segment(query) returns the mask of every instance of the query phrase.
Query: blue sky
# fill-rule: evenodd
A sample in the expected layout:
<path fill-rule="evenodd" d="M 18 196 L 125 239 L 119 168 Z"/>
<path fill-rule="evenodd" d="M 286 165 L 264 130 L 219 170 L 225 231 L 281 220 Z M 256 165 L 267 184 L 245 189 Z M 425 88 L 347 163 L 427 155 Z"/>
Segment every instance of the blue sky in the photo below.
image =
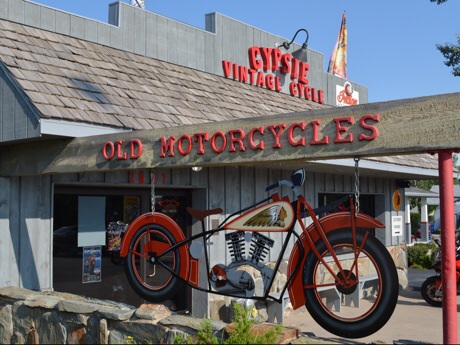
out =
<path fill-rule="evenodd" d="M 328 61 L 339 31 L 343 11 L 346 11 L 348 32 L 348 55 L 347 70 L 348 78 L 354 82 L 369 87 L 369 102 L 376 102 L 456 92 L 460 91 L 460 77 L 454 77 L 448 67 L 444 63 L 444 58 L 436 48 L 436 44 L 457 43 L 457 34 L 460 34 L 460 25 L 458 20 L 460 13 L 460 0 L 450 0 L 441 6 L 426 0 L 392 0 L 380 1 L 358 0 L 306 0 L 295 2 L 290 1 L 228 0 L 146 0 L 146 10 L 204 29 L 205 14 L 216 12 L 290 40 L 298 29 L 304 28 L 309 31 L 309 48 L 324 54 L 324 68 L 327 69 Z M 38 3 L 107 23 L 108 5 L 115 0 L 34 0 Z M 302 44 L 305 37 L 301 31 L 297 37 L 296 42 Z"/>

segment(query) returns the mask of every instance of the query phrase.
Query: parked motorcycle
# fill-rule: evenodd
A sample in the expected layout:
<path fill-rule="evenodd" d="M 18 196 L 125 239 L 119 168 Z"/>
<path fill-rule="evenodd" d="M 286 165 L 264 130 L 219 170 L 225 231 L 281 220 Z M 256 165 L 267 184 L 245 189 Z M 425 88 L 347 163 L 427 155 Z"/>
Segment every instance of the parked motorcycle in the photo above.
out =
<path fill-rule="evenodd" d="M 426 302 L 433 306 L 440 307 L 442 306 L 442 287 L 441 264 L 441 244 L 439 240 L 435 238 L 434 242 L 438 245 L 438 249 L 435 256 L 435 262 L 432 267 L 436 271 L 436 275 L 428 277 L 421 285 L 421 292 L 422 296 Z M 460 290 L 460 232 L 456 232 L 456 271 L 457 295 Z"/>

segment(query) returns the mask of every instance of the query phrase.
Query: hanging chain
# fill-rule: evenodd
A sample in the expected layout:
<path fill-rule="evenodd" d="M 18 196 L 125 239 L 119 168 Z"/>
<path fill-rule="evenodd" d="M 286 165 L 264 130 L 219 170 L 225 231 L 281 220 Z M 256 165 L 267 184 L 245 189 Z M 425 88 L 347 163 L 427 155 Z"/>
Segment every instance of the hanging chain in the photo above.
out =
<path fill-rule="evenodd" d="M 359 193 L 360 187 L 359 182 L 360 184 L 359 175 L 359 164 L 358 166 L 359 161 L 359 157 L 355 157 L 354 159 L 355 163 L 355 216 L 357 217 L 359 210 L 360 205 L 359 200 Z"/>
<path fill-rule="evenodd" d="M 151 169 L 150 177 L 151 185 L 151 205 L 152 215 L 155 211 L 155 184 L 156 180 L 155 171 L 154 169 Z"/>

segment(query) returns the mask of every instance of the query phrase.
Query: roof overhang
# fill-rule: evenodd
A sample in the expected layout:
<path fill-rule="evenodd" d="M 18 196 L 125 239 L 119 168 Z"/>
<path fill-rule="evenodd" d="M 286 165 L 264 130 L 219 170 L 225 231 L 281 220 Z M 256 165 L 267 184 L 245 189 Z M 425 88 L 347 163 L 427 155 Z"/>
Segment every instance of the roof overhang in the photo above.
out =
<path fill-rule="evenodd" d="M 41 135 L 49 135 L 67 137 L 85 137 L 92 136 L 109 134 L 113 133 L 130 132 L 131 130 L 91 124 L 79 122 L 59 120 L 53 119 L 40 119 Z"/>

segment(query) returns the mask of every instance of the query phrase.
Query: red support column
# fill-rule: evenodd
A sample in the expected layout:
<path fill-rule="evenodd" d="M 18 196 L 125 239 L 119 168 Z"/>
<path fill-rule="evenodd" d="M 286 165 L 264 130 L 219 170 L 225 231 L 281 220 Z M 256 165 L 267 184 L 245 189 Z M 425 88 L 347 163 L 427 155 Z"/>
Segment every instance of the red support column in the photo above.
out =
<path fill-rule="evenodd" d="M 438 158 L 440 202 L 441 227 L 442 261 L 442 269 L 443 303 L 442 307 L 443 311 L 443 344 L 458 344 L 457 315 L 457 308 L 456 297 L 457 293 L 456 282 L 456 258 L 455 235 L 454 212 L 453 175 L 452 151 L 443 151 L 438 153 Z"/>

